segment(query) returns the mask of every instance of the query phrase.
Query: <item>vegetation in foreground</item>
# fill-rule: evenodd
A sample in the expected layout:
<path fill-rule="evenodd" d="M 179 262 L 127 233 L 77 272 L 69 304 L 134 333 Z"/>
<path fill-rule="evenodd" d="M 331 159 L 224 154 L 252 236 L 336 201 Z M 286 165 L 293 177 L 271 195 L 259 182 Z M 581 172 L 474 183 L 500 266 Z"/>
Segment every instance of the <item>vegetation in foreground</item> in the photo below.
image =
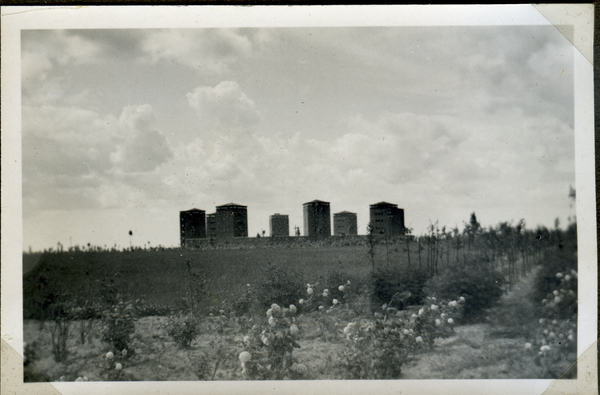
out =
<path fill-rule="evenodd" d="M 256 272 L 238 265 L 217 265 L 208 273 L 188 255 L 179 276 L 175 275 L 177 293 L 157 304 L 138 292 L 148 290 L 124 280 L 144 276 L 139 264 L 126 267 L 109 263 L 40 265 L 25 279 L 29 292 L 25 294 L 26 381 L 53 380 L 86 380 L 341 379 L 461 378 L 470 369 L 473 378 L 548 378 L 561 376 L 576 358 L 577 324 L 577 277 L 575 224 L 566 231 L 526 231 L 524 227 L 501 224 L 495 229 L 481 230 L 473 216 L 463 235 L 441 232 L 434 226 L 429 235 L 395 243 L 381 239 L 375 254 L 386 257 L 374 269 L 364 249 L 362 260 L 356 259 L 357 246 L 351 246 L 355 266 L 323 254 L 331 263 L 315 271 L 313 266 L 271 264 Z M 85 270 L 103 271 L 94 286 L 65 288 L 56 273 L 65 277 Z M 476 327 L 489 339 L 502 339 L 495 350 L 484 353 L 472 332 Z M 463 363 L 443 363 L 449 349 L 468 346 Z M 217 270 L 224 270 L 222 280 L 232 284 L 224 296 L 215 294 L 214 282 L 219 279 Z M 406 258 L 397 263 L 388 258 L 390 248 Z M 502 360 L 522 367 L 517 371 L 497 365 Z M 253 281 L 244 284 L 239 272 L 254 273 Z M 166 274 L 148 269 L 145 275 L 155 279 Z M 282 260 L 288 256 L 276 250 Z M 171 263 L 163 261 L 168 272 Z"/>

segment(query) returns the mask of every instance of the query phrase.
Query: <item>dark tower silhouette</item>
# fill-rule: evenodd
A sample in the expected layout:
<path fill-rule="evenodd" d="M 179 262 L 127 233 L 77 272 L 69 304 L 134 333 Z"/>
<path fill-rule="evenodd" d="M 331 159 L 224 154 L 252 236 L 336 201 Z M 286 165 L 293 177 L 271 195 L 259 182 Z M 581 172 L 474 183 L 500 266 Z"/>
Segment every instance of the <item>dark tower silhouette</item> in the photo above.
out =
<path fill-rule="evenodd" d="M 180 244 L 182 248 L 186 248 L 186 242 L 192 239 L 197 239 L 206 238 L 206 234 L 205 211 L 195 208 L 190 210 L 180 212 Z"/>
<path fill-rule="evenodd" d="M 357 235 L 357 217 L 356 213 L 347 212 L 346 210 L 342 212 L 333 214 L 334 231 L 334 235 L 338 236 L 343 235 Z"/>
<path fill-rule="evenodd" d="M 272 237 L 289 236 L 289 219 L 288 215 L 283 215 L 276 213 L 278 214 L 271 215 L 269 219 L 270 235 Z"/>
<path fill-rule="evenodd" d="M 398 205 L 385 202 L 381 202 L 370 205 L 370 222 L 373 227 L 373 234 L 386 234 L 390 236 L 401 235 L 405 233 L 404 220 L 404 210 L 398 207 Z"/>
<path fill-rule="evenodd" d="M 228 203 L 228 204 L 217 206 L 216 209 L 217 237 L 221 238 L 248 237 L 247 206 L 240 205 L 233 203 Z"/>
<path fill-rule="evenodd" d="M 304 224 L 304 235 L 313 238 L 325 238 L 331 236 L 331 226 L 330 207 L 330 203 L 318 200 L 314 200 L 303 204 Z"/>

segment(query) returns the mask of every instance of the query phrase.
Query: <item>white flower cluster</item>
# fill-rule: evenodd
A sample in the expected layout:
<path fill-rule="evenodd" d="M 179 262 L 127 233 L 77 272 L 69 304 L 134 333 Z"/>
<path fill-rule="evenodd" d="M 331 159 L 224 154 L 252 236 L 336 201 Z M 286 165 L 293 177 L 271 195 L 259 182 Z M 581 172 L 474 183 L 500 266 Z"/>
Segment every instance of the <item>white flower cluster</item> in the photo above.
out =
<path fill-rule="evenodd" d="M 298 326 L 296 324 L 292 324 L 290 327 L 290 334 L 293 336 L 297 335 L 299 332 L 300 331 Z"/>
<path fill-rule="evenodd" d="M 252 357 L 250 353 L 246 351 L 242 351 L 238 357 L 241 363 L 242 370 L 242 374 L 247 375 L 247 368 L 246 363 L 250 362 L 252 359 Z"/>
<path fill-rule="evenodd" d="M 246 351 L 242 351 L 239 356 L 239 360 L 243 363 L 245 363 L 251 361 L 252 357 L 250 353 Z"/>
<path fill-rule="evenodd" d="M 270 326 L 274 327 L 278 325 L 282 321 L 281 323 L 284 323 L 290 320 L 294 320 L 296 318 L 292 317 L 297 313 L 297 307 L 292 304 L 287 308 L 283 308 L 277 304 L 272 304 L 270 308 L 265 312 L 268 318 L 268 322 Z"/>
<path fill-rule="evenodd" d="M 357 340 L 359 333 L 359 328 L 355 322 L 351 322 L 347 324 L 347 325 L 343 330 L 343 332 L 348 340 Z"/>

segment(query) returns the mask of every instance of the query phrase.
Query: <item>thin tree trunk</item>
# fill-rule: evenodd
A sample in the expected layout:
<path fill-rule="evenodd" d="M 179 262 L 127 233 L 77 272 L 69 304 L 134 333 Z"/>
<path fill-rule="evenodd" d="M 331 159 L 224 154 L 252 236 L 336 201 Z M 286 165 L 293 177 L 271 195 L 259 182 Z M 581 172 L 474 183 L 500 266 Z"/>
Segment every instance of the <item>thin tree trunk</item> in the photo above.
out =
<path fill-rule="evenodd" d="M 419 268 L 422 268 L 421 251 L 421 238 L 419 237 L 417 241 L 418 241 L 418 250 L 419 264 Z"/>
<path fill-rule="evenodd" d="M 406 238 L 407 253 L 408 261 L 408 266 L 410 269 L 411 265 L 410 256 L 410 251 L 409 247 L 410 243 L 410 240 L 407 236 Z"/>

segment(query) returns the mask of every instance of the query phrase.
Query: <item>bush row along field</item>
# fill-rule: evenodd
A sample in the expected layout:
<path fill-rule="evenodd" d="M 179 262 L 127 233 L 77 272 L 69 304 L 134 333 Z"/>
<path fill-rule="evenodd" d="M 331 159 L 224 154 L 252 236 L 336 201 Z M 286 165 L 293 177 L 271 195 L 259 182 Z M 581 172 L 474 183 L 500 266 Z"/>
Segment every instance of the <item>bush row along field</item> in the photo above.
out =
<path fill-rule="evenodd" d="M 256 250 L 257 256 L 242 250 L 161 251 L 150 254 L 97 252 L 49 254 L 25 277 L 24 314 L 37 321 L 38 331 L 26 332 L 26 380 L 103 380 L 228 379 L 401 378 L 401 367 L 435 345 L 435 340 L 453 336 L 456 325 L 482 321 L 504 293 L 503 283 L 511 274 L 511 261 L 500 254 L 500 263 L 483 259 L 484 251 L 476 248 L 484 236 L 476 233 L 451 264 L 431 242 L 426 260 L 408 262 L 410 243 L 379 245 L 375 253 L 386 258 L 374 265 L 361 246 L 313 248 L 298 253 L 292 249 Z M 529 334 L 523 348 L 540 369 L 539 378 L 556 376 L 556 365 L 575 358 L 576 340 L 577 274 L 575 232 L 554 231 L 531 247 L 534 252 L 528 264 L 522 253 L 521 277 L 537 263 L 535 286 L 529 296 L 535 306 L 535 317 L 527 317 Z M 172 343 L 179 346 L 177 361 L 165 370 L 161 361 Z M 324 348 L 331 352 L 328 360 L 318 362 Z M 73 355 L 76 341 L 78 351 L 89 350 L 87 355 Z M 390 258 L 390 247 L 399 253 L 397 258 Z M 48 364 L 50 357 L 58 364 Z M 150 341 L 147 333 L 155 333 Z M 41 377 L 33 369 L 39 367 Z"/>

